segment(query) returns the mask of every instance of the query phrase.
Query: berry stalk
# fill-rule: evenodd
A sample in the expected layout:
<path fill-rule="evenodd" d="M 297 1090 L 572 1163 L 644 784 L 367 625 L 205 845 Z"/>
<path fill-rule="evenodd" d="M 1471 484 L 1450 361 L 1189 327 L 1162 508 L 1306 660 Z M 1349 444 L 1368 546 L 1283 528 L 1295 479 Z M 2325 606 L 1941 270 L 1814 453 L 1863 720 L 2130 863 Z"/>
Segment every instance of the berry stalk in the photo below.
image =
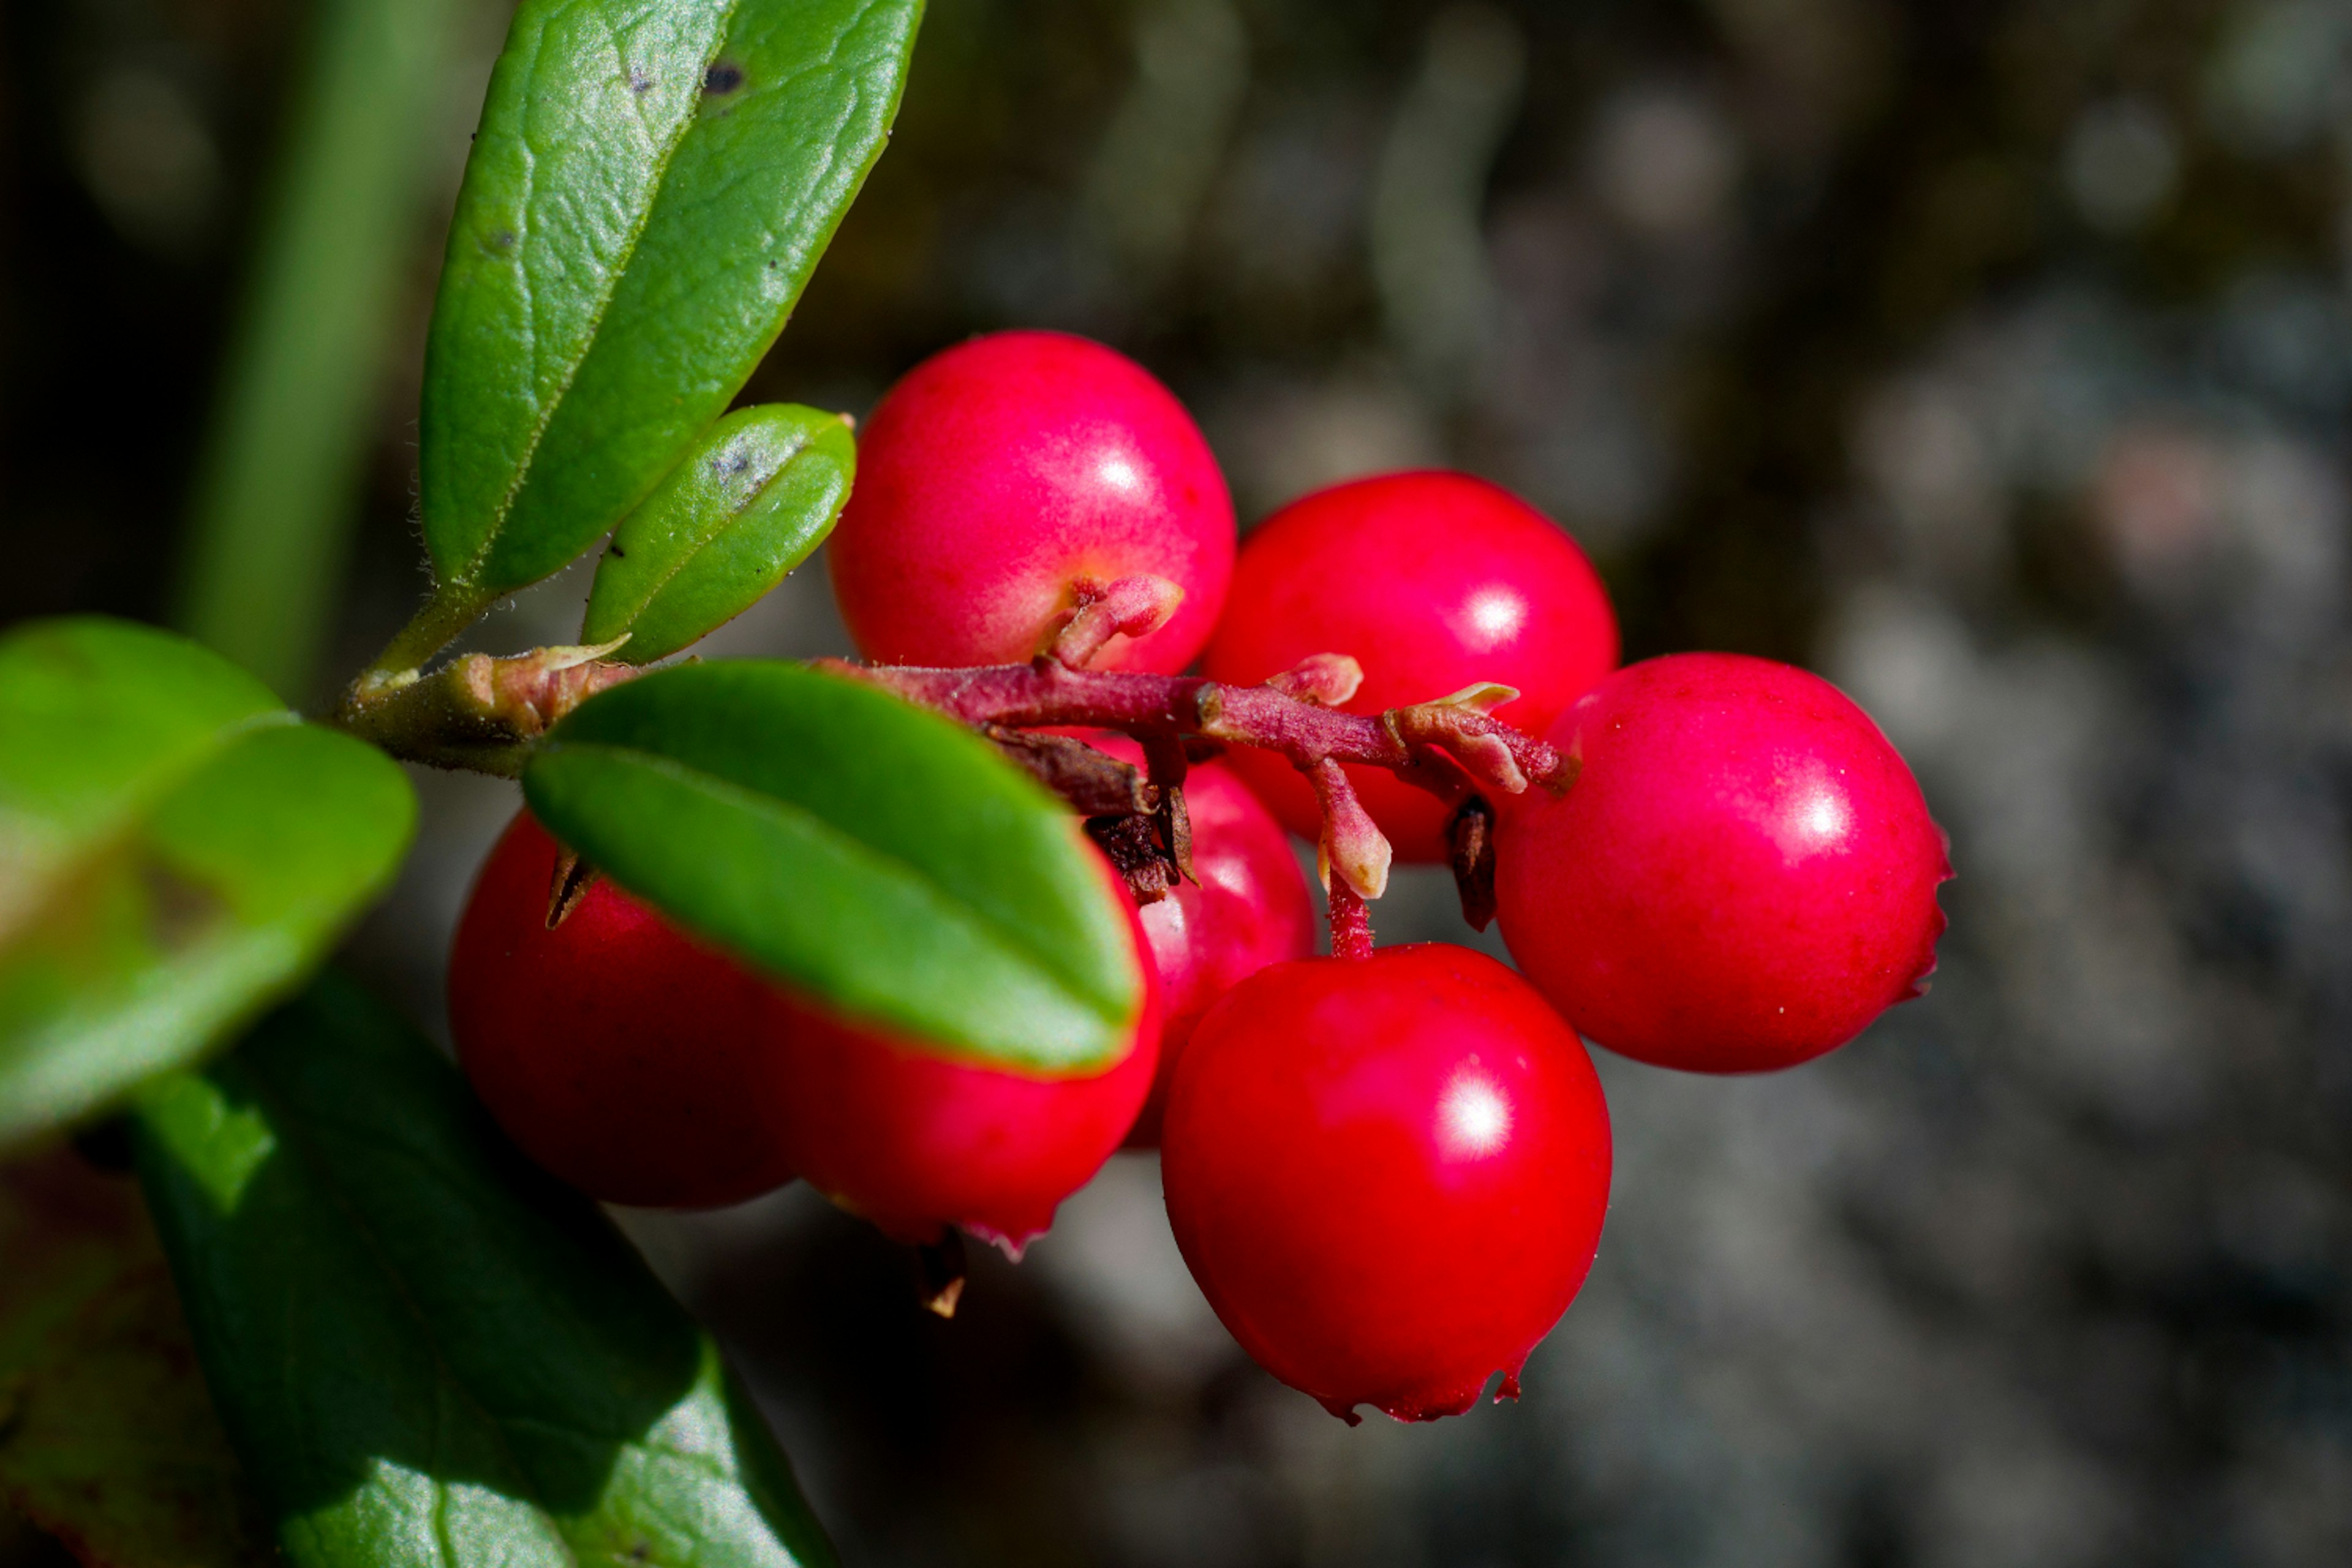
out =
<path fill-rule="evenodd" d="M 817 667 L 868 683 L 968 724 L 1007 728 L 1088 727 L 1122 731 L 1146 740 L 1155 736 L 1191 737 L 1274 751 L 1309 774 L 1323 762 L 1381 767 L 1456 805 L 1481 785 L 1517 795 L 1533 784 L 1563 795 L 1575 777 L 1575 763 L 1554 748 L 1492 717 L 1486 710 L 1508 697 L 1509 688 L 1475 687 L 1455 696 L 1370 716 L 1349 713 L 1284 689 L 1283 678 L 1255 688 L 1230 685 L 1194 677 L 1071 668 L 1049 656 L 1027 664 L 958 668 L 859 665 L 841 660 L 818 660 Z"/>

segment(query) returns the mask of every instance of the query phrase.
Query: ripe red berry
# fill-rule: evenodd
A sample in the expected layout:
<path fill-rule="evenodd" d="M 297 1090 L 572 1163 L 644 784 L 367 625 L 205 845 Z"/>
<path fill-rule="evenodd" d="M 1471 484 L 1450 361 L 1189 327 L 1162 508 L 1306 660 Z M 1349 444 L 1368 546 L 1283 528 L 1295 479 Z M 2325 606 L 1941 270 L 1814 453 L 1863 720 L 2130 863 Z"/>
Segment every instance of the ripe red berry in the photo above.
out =
<path fill-rule="evenodd" d="M 771 1006 L 768 986 L 726 956 L 692 940 L 651 910 L 600 878 L 554 931 L 545 923 L 558 846 L 530 816 L 518 815 L 483 865 L 457 932 L 448 975 L 451 1026 L 467 1074 L 496 1119 L 534 1161 L 596 1198 L 632 1205 L 691 1207 L 740 1202 L 793 1179 L 762 1030 Z"/>
<path fill-rule="evenodd" d="M 1318 959 L 1271 965 L 1229 992 L 1196 1030 L 1171 1084 L 1163 1138 L 1163 1183 L 1173 1232 L 1198 1282 L 1228 1330 L 1266 1370 L 1352 1422 L 1359 1403 L 1415 1421 L 1467 1411 L 1496 1371 L 1510 1395 L 1528 1353 L 1567 1309 L 1588 1272 L 1606 1214 L 1612 1142 L 1601 1089 L 1582 1044 L 1533 990 L 1503 965 L 1459 946 L 1425 944 L 1381 949 L 1367 960 Z"/>
<path fill-rule="evenodd" d="M 1950 872 L 1946 845 L 1906 763 L 1865 714 L 1827 681 L 1791 667 L 1738 655 L 1693 654 L 1652 659 L 1620 671 L 1577 704 L 1550 738 L 1582 763 L 1567 797 L 1522 796 L 1504 813 L 1496 845 L 1500 929 L 1523 972 L 1592 1041 L 1656 1065 L 1708 1072 L 1769 1071 L 1812 1058 L 1849 1040 L 1889 1005 L 1918 994 L 1945 922 L 1935 891 Z"/>
<path fill-rule="evenodd" d="M 1016 1247 L 1049 1226 L 1058 1202 L 1090 1178 L 1119 1143 L 1147 1097 L 1156 1062 L 1157 1004 L 1147 1005 L 1133 1047 L 1110 1069 L 1078 1078 L 1042 1079 L 949 1060 L 875 1028 L 839 1020 L 685 933 L 601 878 L 554 931 L 544 925 L 556 845 L 531 817 L 520 816 L 486 864 L 458 934 L 450 973 L 451 1020 L 465 1068 L 494 1116 L 536 1161 L 595 1197 L 630 1204 L 698 1207 L 743 1200 L 804 1173 L 816 1187 L 901 1240 L 931 1241 L 950 1223 Z"/>
<path fill-rule="evenodd" d="M 1457 472 L 1411 472 L 1353 481 L 1314 493 L 1283 509 L 1253 532 L 1238 557 L 1226 609 L 1206 655 L 1205 672 L 1218 681 L 1255 684 L 1322 652 L 1351 655 L 1364 668 L 1364 683 L 1347 710 L 1365 714 L 1449 695 L 1481 680 L 1516 687 L 1522 695 L 1496 713 L 1517 727 L 1540 735 L 1573 700 L 1616 665 L 1619 630 L 1603 585 L 1582 552 L 1562 530 L 1499 487 Z M 1444 860 L 1446 809 L 1433 797 L 1380 769 L 1349 768 L 1359 796 L 1402 860 Z M 1321 822 L 1313 790 L 1281 756 L 1245 750 L 1235 754 L 1235 767 L 1294 832 L 1314 837 Z"/>
<path fill-rule="evenodd" d="M 1227 765 L 1212 761 L 1191 768 L 1185 784 L 1195 880 L 1180 881 L 1163 899 L 1141 908 L 1139 916 L 1160 984 L 1163 1016 L 1158 1070 L 1150 1099 L 1127 1140 L 1131 1148 L 1157 1145 L 1168 1083 L 1201 1016 L 1234 984 L 1270 963 L 1307 957 L 1315 951 L 1316 927 L 1312 896 L 1283 828 Z M 1141 748 L 1123 735 L 1090 734 L 1087 738 L 1100 749 L 1132 763 L 1142 763 Z"/>
<path fill-rule="evenodd" d="M 1234 552 L 1234 521 L 1225 480 L 1192 418 L 1165 387 L 1131 360 L 1088 340 L 1052 331 L 1009 331 L 976 339 L 922 362 L 895 385 L 862 429 L 856 486 L 829 545 L 834 590 L 859 650 L 877 662 L 950 667 L 1025 661 L 1039 652 L 1058 615 L 1076 605 L 1076 584 L 1154 574 L 1182 588 L 1185 599 L 1170 622 L 1141 638 L 1115 637 L 1095 660 L 1096 667 L 1174 673 L 1191 663 L 1211 633 L 1225 596 Z"/>
<path fill-rule="evenodd" d="M 1014 1253 L 1050 1226 L 1058 1203 L 1093 1177 L 1130 1129 L 1151 1088 L 1158 1056 L 1159 1005 L 1155 980 L 1127 1053 L 1108 1069 L 1078 1077 L 1041 1078 L 950 1060 L 864 1027 L 841 1023 L 780 995 L 771 1042 L 794 1164 L 814 1186 L 898 1240 L 933 1242 L 951 1224 Z"/>

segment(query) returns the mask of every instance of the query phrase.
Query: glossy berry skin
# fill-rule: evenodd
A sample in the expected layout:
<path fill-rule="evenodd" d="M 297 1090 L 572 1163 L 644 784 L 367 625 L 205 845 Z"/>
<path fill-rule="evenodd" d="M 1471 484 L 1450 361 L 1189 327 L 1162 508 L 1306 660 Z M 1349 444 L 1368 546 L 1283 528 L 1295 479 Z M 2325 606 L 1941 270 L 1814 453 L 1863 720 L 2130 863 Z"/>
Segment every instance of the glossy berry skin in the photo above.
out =
<path fill-rule="evenodd" d="M 534 1159 L 596 1197 L 635 1204 L 696 1207 L 740 1200 L 802 1174 L 840 1204 L 901 1240 L 933 1241 L 951 1224 L 1015 1248 L 1049 1226 L 1059 1201 L 1093 1176 L 1130 1128 L 1153 1082 L 1158 1024 L 1155 984 L 1125 1055 L 1106 1072 L 1049 1079 L 951 1061 L 872 1026 L 846 1022 L 686 935 L 602 879 L 554 933 L 543 928 L 555 844 L 525 816 L 493 851 L 461 927 L 451 970 L 451 1016 L 464 1067 L 493 1114 Z"/>
<path fill-rule="evenodd" d="M 1499 925 L 1518 966 L 1591 1040 L 1659 1066 L 1720 1074 L 1779 1069 L 1819 1056 L 1851 1039 L 1889 1005 L 1918 994 L 1944 925 L 1936 889 L 1950 874 L 1946 844 L 1906 763 L 1864 713 L 1827 681 L 1792 667 L 1738 655 L 1693 654 L 1652 659 L 1622 670 L 1578 703 L 1550 738 L 1582 763 L 1567 797 L 1524 796 L 1505 812 L 1497 840 Z"/>
<path fill-rule="evenodd" d="M 1156 984 L 1126 1055 L 1108 1070 L 1082 1077 L 1044 1079 L 950 1061 L 779 998 L 776 1085 L 789 1125 L 788 1144 L 803 1176 L 841 1205 L 902 1242 L 931 1243 L 951 1224 L 1002 1246 L 1013 1256 L 1050 1226 L 1059 1202 L 1093 1177 L 1131 1128 L 1154 1082 L 1159 1025 Z"/>
<path fill-rule="evenodd" d="M 1603 585 L 1579 546 L 1551 521 L 1499 487 L 1458 472 L 1406 472 L 1349 482 L 1316 492 L 1281 510 L 1252 533 L 1239 555 L 1225 614 L 1205 656 L 1204 672 L 1220 682 L 1258 683 L 1318 653 L 1349 654 L 1364 668 L 1364 682 L 1347 710 L 1364 714 L 1447 696 L 1481 680 L 1517 688 L 1522 696 L 1495 711 L 1502 720 L 1538 735 L 1618 661 L 1619 628 Z M 1349 768 L 1359 795 L 1402 859 L 1428 863 L 1447 859 L 1444 805 L 1381 769 Z M 1282 757 L 1243 750 L 1234 764 L 1294 833 L 1314 837 L 1321 821 L 1312 790 Z"/>
<path fill-rule="evenodd" d="M 1163 1141 L 1163 1181 L 1172 1229 L 1194 1276 L 1225 1326 L 1263 1367 L 1352 1422 L 1359 1404 L 1412 1421 L 1465 1412 L 1497 1370 L 1510 1395 L 1526 1356 L 1570 1305 L 1591 1267 L 1605 1215 L 1612 1158 L 1606 1103 L 1584 1047 L 1538 994 L 1495 960 L 1447 943 L 1382 948 L 1365 960 L 1318 959 L 1272 965 L 1238 985 L 1204 1017 L 1181 1060 L 1170 1094 Z"/>
<path fill-rule="evenodd" d="M 1166 625 L 1139 639 L 1118 636 L 1093 660 L 1096 668 L 1174 673 L 1188 666 L 1206 642 L 1224 600 L 1236 547 L 1234 512 L 1223 477 L 1194 422 L 1167 389 L 1134 362 L 1098 343 L 1062 333 L 1022 330 L 981 337 L 925 360 L 894 385 L 860 431 L 857 483 L 829 545 L 835 598 L 857 647 L 873 661 L 937 667 L 1024 662 L 1040 651 L 1058 614 L 1075 607 L 1074 582 L 1156 574 L 1183 589 L 1183 603 Z"/>
<path fill-rule="evenodd" d="M 1169 1081 L 1193 1030 L 1213 1005 L 1239 982 L 1272 963 L 1306 958 L 1314 952 L 1317 932 L 1312 896 L 1282 826 L 1226 764 L 1214 761 L 1192 766 L 1184 784 L 1197 881 L 1180 881 L 1162 900 L 1140 908 L 1139 917 L 1160 985 L 1163 1017 L 1157 1074 L 1150 1099 L 1127 1140 L 1129 1147 L 1156 1147 Z M 1099 749 L 1138 766 L 1144 762 L 1140 747 L 1122 735 L 1090 734 L 1086 737 Z"/>
<path fill-rule="evenodd" d="M 529 815 L 517 816 L 481 869 L 457 934 L 448 977 L 451 1024 L 464 1068 L 493 1116 L 533 1159 L 568 1183 L 606 1202 L 692 1208 L 740 1202 L 792 1180 L 780 1106 L 771 1089 L 773 1066 L 763 1038 L 772 1003 L 768 986 L 724 955 L 695 942 L 647 907 L 600 879 L 555 931 L 545 925 L 557 844 Z"/>

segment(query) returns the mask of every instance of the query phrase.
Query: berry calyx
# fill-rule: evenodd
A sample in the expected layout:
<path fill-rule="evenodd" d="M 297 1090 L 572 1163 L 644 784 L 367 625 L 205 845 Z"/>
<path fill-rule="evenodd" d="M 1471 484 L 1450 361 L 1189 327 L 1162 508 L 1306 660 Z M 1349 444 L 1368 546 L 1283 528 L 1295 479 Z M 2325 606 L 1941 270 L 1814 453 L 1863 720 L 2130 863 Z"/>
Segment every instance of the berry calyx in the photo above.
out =
<path fill-rule="evenodd" d="M 448 977 L 450 1021 L 464 1069 L 496 1120 L 535 1161 L 568 1183 L 604 1201 L 647 1206 L 703 1207 L 740 1202 L 789 1182 L 793 1174 L 762 1034 L 771 1005 L 769 987 L 726 955 L 697 942 L 604 879 L 593 880 L 558 926 L 549 929 L 551 883 L 561 848 L 526 813 L 510 824 L 480 870 L 455 940 Z"/>
<path fill-rule="evenodd" d="M 1317 937 L 1311 895 L 1283 828 L 1228 766 L 1215 761 L 1192 765 L 1182 784 L 1191 830 L 1192 879 L 1176 881 L 1164 895 L 1138 912 L 1160 984 L 1163 1013 L 1159 1063 L 1151 1095 L 1127 1140 L 1130 1148 L 1157 1145 L 1167 1086 L 1194 1029 L 1212 1005 L 1235 984 L 1270 963 L 1311 956 Z M 1130 764 L 1142 765 L 1142 748 L 1126 736 L 1096 733 L 1086 738 L 1098 749 Z"/>
<path fill-rule="evenodd" d="M 1203 662 L 1211 679 L 1244 685 L 1265 680 L 1318 654 L 1349 654 L 1362 667 L 1363 682 L 1344 708 L 1360 715 L 1435 700 L 1483 682 L 1515 688 L 1519 696 L 1492 710 L 1499 720 L 1538 736 L 1618 660 L 1618 629 L 1604 587 L 1582 552 L 1562 530 L 1505 489 L 1459 472 L 1408 472 L 1354 481 L 1316 492 L 1277 511 L 1250 535 L 1237 560 L 1225 611 Z M 1430 863 L 1448 858 L 1446 804 L 1379 769 L 1347 769 L 1365 808 L 1403 860 Z M 1314 790 L 1278 755 L 1236 752 L 1234 765 L 1293 832 L 1313 837 L 1320 819 Z"/>
<path fill-rule="evenodd" d="M 1223 603 L 1234 562 L 1235 526 L 1226 483 L 1195 423 L 1168 390 L 1134 362 L 1098 343 L 1056 331 L 1018 331 L 983 336 L 935 355 L 909 371 L 879 403 L 861 432 L 857 482 L 828 547 L 835 592 L 850 633 L 866 658 L 886 664 L 966 666 L 1027 662 L 1088 597 L 1124 579 L 1155 575 L 1181 589 L 1181 601 L 1159 628 L 1141 637 L 1110 636 L 1092 658 L 1097 668 L 1173 673 L 1188 666 L 1206 641 Z"/>
<path fill-rule="evenodd" d="M 1598 1246 L 1611 1180 L 1611 1137 L 1602 1090 L 1583 1046 L 1539 995 L 1502 964 L 1462 947 L 1433 943 L 1381 949 L 1363 960 L 1319 959 L 1274 964 L 1238 985 L 1202 1020 L 1178 1066 L 1166 1107 L 1162 1171 L 1171 1225 L 1196 1279 L 1226 1327 L 1262 1366 L 1353 1423 L 1359 1404 L 1412 1421 L 1465 1412 L 1496 1372 L 1513 1396 L 1520 1366 L 1580 1289 Z"/>
<path fill-rule="evenodd" d="M 1866 715 L 1828 681 L 1791 667 L 1740 655 L 1691 654 L 1652 659 L 1619 671 L 1579 702 L 1550 737 L 1582 765 L 1564 799 L 1531 792 L 1505 810 L 1498 836 L 1496 894 L 1501 931 L 1524 973 L 1593 1042 L 1653 1064 L 1716 1074 L 1790 1067 L 1843 1045 L 1891 1005 L 1918 994 L 1945 922 L 1935 890 L 1951 873 L 1945 842 L 1906 764 Z"/>

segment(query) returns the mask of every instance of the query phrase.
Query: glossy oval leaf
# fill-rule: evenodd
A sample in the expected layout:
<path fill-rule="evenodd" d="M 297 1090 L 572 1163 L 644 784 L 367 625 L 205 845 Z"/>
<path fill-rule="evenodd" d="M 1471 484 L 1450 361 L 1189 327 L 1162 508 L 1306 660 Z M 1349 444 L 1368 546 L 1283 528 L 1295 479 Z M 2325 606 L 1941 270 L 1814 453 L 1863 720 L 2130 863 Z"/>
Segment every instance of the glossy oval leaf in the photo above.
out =
<path fill-rule="evenodd" d="M 184 638 L 124 623 L 90 619 L 31 624 L 0 638 L 0 1147 L 99 1109 L 146 1076 L 185 1062 L 304 977 L 347 923 L 391 881 L 415 829 L 415 797 L 400 769 L 372 747 L 302 722 L 249 676 Z"/>
<path fill-rule="evenodd" d="M 855 472 L 856 447 L 848 425 L 841 416 L 798 405 L 747 408 L 725 417 L 618 530 L 598 564 L 581 641 L 598 646 L 628 637 L 619 657 L 636 663 L 650 662 L 684 648 L 749 608 L 802 563 L 828 535 L 848 497 Z"/>
<path fill-rule="evenodd" d="M 425 533 L 444 592 L 486 601 L 560 569 L 635 507 L 723 412 L 775 338 L 888 135 L 923 5 L 918 0 L 524 0 L 495 72 L 459 199 L 428 344 L 420 452 Z"/>
<path fill-rule="evenodd" d="M 764 1423 L 714 1348 L 590 1202 L 537 1172 L 500 1136 L 452 1067 L 403 1022 L 349 984 L 329 974 L 207 1070 L 160 1079 L 138 1101 L 138 1164 L 222 1421 L 274 1521 L 285 1554 L 301 1568 L 782 1568 L 835 1561 Z"/>
<path fill-rule="evenodd" d="M 1099 1069 L 1126 1049 L 1143 987 L 1124 896 L 1066 807 L 968 730 L 868 687 L 793 665 L 748 661 L 688 666 L 655 673 L 594 698 L 559 726 L 529 763 L 523 784 L 531 807 L 551 830 L 617 883 L 834 1009 L 940 1053 L 1036 1071 Z"/>

